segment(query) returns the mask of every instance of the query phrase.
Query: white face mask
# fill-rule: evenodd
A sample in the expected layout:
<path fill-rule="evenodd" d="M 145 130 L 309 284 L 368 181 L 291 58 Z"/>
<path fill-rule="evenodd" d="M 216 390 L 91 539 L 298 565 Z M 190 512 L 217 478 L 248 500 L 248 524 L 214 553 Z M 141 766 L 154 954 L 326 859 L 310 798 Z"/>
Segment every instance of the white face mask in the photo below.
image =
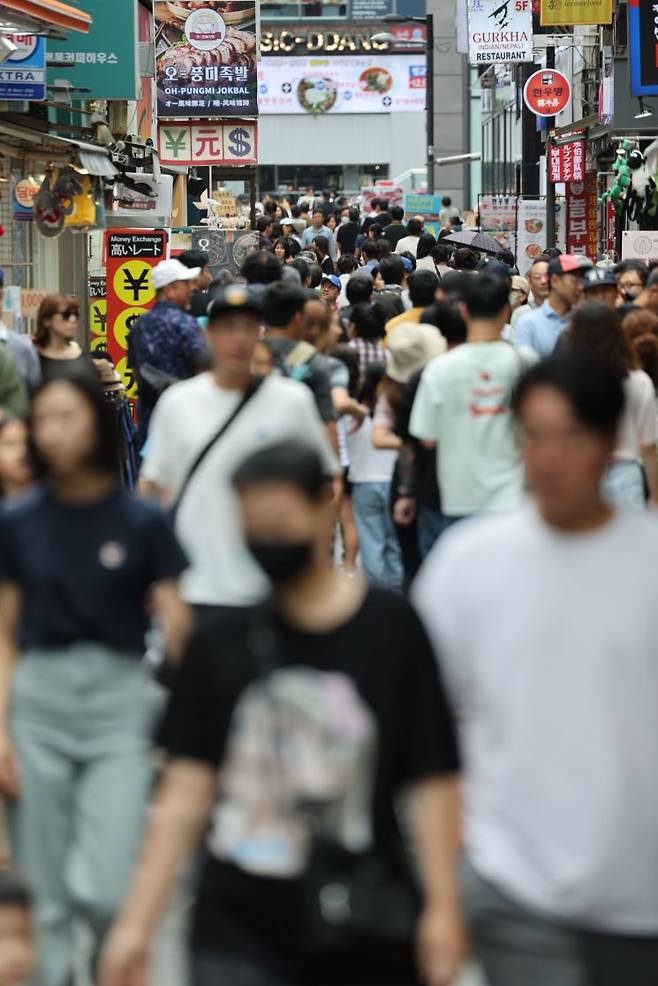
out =
<path fill-rule="evenodd" d="M 346 224 L 349 220 L 349 217 L 347 216 L 342 216 L 340 220 L 341 225 L 342 224 Z"/>

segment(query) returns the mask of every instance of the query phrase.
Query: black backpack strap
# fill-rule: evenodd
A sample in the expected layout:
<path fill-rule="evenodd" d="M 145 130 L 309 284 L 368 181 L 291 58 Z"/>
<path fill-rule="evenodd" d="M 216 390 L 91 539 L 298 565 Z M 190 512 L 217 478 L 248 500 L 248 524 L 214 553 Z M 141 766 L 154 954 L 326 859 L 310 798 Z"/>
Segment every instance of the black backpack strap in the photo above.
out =
<path fill-rule="evenodd" d="M 200 451 L 193 462 L 180 488 L 171 510 L 172 519 L 175 519 L 178 510 L 192 479 L 207 456 L 224 435 L 251 399 L 258 391 L 263 381 L 263 378 L 253 378 L 238 405 L 218 430 Z"/>

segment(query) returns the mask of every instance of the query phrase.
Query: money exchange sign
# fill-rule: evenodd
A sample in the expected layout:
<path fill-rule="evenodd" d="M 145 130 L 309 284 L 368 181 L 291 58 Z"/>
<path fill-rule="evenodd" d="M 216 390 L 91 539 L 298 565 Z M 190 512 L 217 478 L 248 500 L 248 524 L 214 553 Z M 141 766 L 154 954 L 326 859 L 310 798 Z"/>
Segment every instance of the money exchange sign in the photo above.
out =
<path fill-rule="evenodd" d="M 108 230 L 105 234 L 106 274 L 106 311 L 107 351 L 111 354 L 116 368 L 122 378 L 127 395 L 133 399 L 136 395 L 136 382 L 127 365 L 127 350 L 129 333 L 139 317 L 154 305 L 156 293 L 151 277 L 153 267 L 166 257 L 166 235 L 164 231 L 148 230 Z"/>
<path fill-rule="evenodd" d="M 223 121 L 208 121 L 204 123 L 160 123 L 158 127 L 159 152 L 161 164 L 206 165 L 257 165 L 257 125 L 254 121 L 234 120 L 229 122 Z"/>

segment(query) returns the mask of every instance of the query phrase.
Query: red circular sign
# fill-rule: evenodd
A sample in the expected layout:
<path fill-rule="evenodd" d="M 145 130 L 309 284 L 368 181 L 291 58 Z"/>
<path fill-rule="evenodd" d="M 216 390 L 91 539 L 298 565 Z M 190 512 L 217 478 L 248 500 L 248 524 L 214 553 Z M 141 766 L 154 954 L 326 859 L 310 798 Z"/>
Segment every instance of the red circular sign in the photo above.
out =
<path fill-rule="evenodd" d="M 565 75 L 553 69 L 543 69 L 533 73 L 528 79 L 524 88 L 524 100 L 529 109 L 539 117 L 552 117 L 564 110 L 571 100 L 571 84 Z"/>

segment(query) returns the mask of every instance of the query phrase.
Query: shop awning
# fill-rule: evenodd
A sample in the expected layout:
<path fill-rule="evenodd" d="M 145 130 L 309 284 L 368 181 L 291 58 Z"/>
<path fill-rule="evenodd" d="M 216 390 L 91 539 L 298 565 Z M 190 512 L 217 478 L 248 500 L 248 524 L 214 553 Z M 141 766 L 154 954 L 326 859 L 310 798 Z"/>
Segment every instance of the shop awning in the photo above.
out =
<path fill-rule="evenodd" d="M 25 157 L 46 162 L 59 154 L 66 153 L 76 157 L 79 166 L 87 170 L 91 175 L 109 178 L 116 176 L 119 172 L 111 160 L 106 149 L 82 140 L 67 138 L 32 129 L 3 119 L 0 123 L 0 152 L 4 154 L 18 152 L 17 157 Z"/>
<path fill-rule="evenodd" d="M 12 27 L 12 15 L 18 17 L 20 29 L 28 28 L 34 33 L 44 35 L 64 31 L 75 31 L 88 34 L 92 20 L 91 16 L 78 8 L 57 0 L 0 0 L 0 29 L 3 29 L 3 20 L 7 21 L 9 27 Z"/>

